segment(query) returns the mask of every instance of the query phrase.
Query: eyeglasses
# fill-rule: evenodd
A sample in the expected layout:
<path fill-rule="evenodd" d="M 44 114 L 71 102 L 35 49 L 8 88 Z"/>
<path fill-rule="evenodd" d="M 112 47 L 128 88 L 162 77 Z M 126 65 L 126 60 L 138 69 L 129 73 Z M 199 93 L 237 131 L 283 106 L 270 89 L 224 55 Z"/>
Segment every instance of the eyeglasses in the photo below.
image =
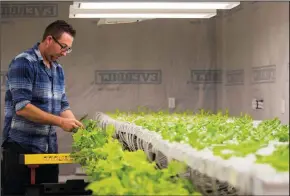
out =
<path fill-rule="evenodd" d="M 72 52 L 72 48 L 65 46 L 64 46 L 60 43 L 59 42 L 54 36 L 52 36 L 53 40 L 60 46 L 62 51 L 64 51 L 68 53 Z"/>

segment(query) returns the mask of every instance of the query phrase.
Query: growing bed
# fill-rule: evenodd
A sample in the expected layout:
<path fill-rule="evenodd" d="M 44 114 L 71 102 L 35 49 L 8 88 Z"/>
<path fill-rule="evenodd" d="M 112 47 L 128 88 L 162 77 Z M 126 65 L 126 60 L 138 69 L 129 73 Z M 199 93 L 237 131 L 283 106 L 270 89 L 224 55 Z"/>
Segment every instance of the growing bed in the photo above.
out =
<path fill-rule="evenodd" d="M 171 114 L 164 112 L 154 113 L 150 112 L 124 113 L 118 112 L 111 114 L 96 113 L 96 120 L 103 130 L 107 129 L 110 124 L 114 127 L 112 134 L 122 145 L 123 150 L 121 154 L 123 154 L 124 150 L 135 151 L 139 153 L 140 163 L 132 159 L 137 169 L 143 160 L 141 150 L 147 155 L 147 159 L 151 162 L 155 161 L 159 169 L 166 169 L 173 159 L 186 164 L 187 168 L 186 171 L 182 170 L 181 179 L 189 179 L 193 187 L 187 185 L 187 181 L 180 181 L 180 188 L 172 189 L 178 192 L 151 192 L 151 194 L 187 194 L 187 193 L 207 195 L 289 195 L 289 125 L 282 125 L 278 119 L 273 119 L 261 122 L 253 121 L 249 116 L 245 115 L 231 119 L 227 114 L 212 114 L 202 111 L 198 114 L 184 113 L 177 113 Z M 143 189 L 139 187 L 140 192 L 136 192 L 133 194 L 150 194 L 147 189 Z M 79 162 L 86 168 L 88 176 L 93 175 L 87 169 L 89 168 L 87 163 Z M 121 179 L 119 190 L 128 191 L 124 189 L 124 183 Z M 107 166 L 106 171 L 112 169 L 112 166 Z M 167 191 L 170 190 L 170 185 L 167 185 Z M 92 182 L 97 178 L 91 178 Z M 100 136 L 93 136 L 99 139 Z M 161 190 L 163 186 L 157 188 Z M 113 182 L 112 179 L 107 182 Z"/>

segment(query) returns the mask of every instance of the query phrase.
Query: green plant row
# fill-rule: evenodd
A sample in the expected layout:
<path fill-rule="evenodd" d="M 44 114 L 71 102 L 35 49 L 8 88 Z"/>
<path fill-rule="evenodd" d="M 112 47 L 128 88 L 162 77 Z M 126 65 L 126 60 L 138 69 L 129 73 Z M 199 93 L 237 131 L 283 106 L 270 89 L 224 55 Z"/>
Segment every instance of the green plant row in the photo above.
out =
<path fill-rule="evenodd" d="M 73 134 L 73 150 L 71 155 L 75 162 L 80 164 L 85 170 L 90 183 L 86 189 L 92 191 L 94 195 L 202 195 L 195 191 L 191 182 L 183 178 L 178 177 L 178 174 L 184 172 L 186 168 L 185 164 L 172 161 L 166 169 L 156 169 L 156 163 L 148 161 L 145 153 L 141 150 L 131 152 L 123 149 L 119 141 L 113 138 L 114 127 L 109 126 L 105 129 L 101 129 L 94 120 L 86 120 L 84 123 L 86 127 L 85 129 L 79 129 L 77 133 Z"/>
<path fill-rule="evenodd" d="M 107 114 L 114 119 L 121 121 L 131 122 L 152 131 L 159 133 L 166 140 L 189 144 L 194 148 L 199 150 L 208 149 L 212 151 L 214 155 L 227 159 L 234 157 L 245 157 L 248 155 L 252 154 L 256 156 L 256 162 L 259 163 L 269 164 L 277 170 L 280 171 L 289 171 L 289 125 L 283 125 L 277 118 L 263 121 L 256 127 L 253 124 L 253 120 L 250 116 L 241 114 L 239 117 L 231 117 L 231 119 L 227 113 L 218 112 L 220 113 L 215 114 L 202 110 L 198 113 L 194 114 L 191 112 L 176 113 L 143 111 L 145 110 L 132 113 L 118 112 Z M 274 148 L 272 151 L 268 146 L 273 143 Z M 265 153 L 260 154 L 262 148 Z"/>

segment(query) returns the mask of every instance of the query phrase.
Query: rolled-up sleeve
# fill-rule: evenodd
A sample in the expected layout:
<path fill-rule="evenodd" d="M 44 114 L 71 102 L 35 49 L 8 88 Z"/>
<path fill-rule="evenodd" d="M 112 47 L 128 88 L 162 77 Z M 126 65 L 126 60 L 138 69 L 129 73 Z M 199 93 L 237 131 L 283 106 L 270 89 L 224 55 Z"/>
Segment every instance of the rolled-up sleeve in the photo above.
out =
<path fill-rule="evenodd" d="M 70 109 L 69 103 L 67 98 L 66 93 L 63 93 L 61 101 L 61 109 L 60 113 L 64 112 L 66 110 Z"/>
<path fill-rule="evenodd" d="M 68 99 L 66 94 L 66 90 L 65 77 L 64 71 L 61 67 L 60 77 L 62 82 L 61 83 L 63 91 L 62 93 L 61 102 L 61 109 L 60 113 L 64 112 L 66 110 L 70 109 L 70 107 Z"/>
<path fill-rule="evenodd" d="M 30 62 L 30 61 L 25 58 L 18 58 L 13 61 L 10 66 L 8 71 L 7 78 L 10 91 L 12 95 L 13 103 L 14 107 L 15 105 L 15 110 L 18 111 L 24 108 L 27 104 L 31 102 L 32 96 L 32 91 L 34 76 L 34 71 Z"/>

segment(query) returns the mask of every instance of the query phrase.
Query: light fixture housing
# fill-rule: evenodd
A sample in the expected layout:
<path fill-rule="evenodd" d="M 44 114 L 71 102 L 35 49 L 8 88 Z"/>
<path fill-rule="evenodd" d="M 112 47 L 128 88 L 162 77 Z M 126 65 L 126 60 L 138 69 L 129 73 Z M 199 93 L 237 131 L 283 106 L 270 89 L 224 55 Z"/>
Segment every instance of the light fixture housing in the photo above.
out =
<path fill-rule="evenodd" d="M 176 1 L 178 2 L 74 2 L 74 6 L 81 9 L 86 9 L 107 10 L 161 10 L 186 10 L 190 9 L 194 10 L 199 9 L 231 9 L 237 6 L 241 3 L 239 2 L 180 2 Z"/>
<path fill-rule="evenodd" d="M 165 14 L 161 13 L 143 14 L 113 14 L 109 13 L 111 14 L 76 14 L 72 17 L 77 18 L 113 18 L 128 19 L 132 18 L 133 19 L 140 18 L 140 20 L 144 19 L 161 18 L 210 18 L 216 15 L 217 14 L 211 13 L 212 14 L 205 13 L 201 13 L 183 14 Z"/>
<path fill-rule="evenodd" d="M 115 12 L 103 10 L 83 9 L 78 9 L 72 8 L 70 11 L 70 17 L 75 18 L 121 18 L 123 19 L 128 18 L 126 19 L 135 18 L 143 19 L 162 18 L 210 18 L 216 15 L 216 11 L 214 10 L 197 10 L 193 12 L 187 11 L 185 11 L 181 12 L 176 10 L 172 11 L 166 10 L 157 10 L 154 12 L 148 10 L 144 10 L 141 12 L 134 10 L 131 11 L 117 10 Z"/>
<path fill-rule="evenodd" d="M 239 5 L 239 2 L 74 2 L 73 5 L 70 5 L 70 11 L 69 18 L 92 18 L 123 19 L 132 19 L 136 20 L 140 19 L 169 18 L 210 18 L 216 15 L 218 9 L 230 9 L 234 7 Z"/>

